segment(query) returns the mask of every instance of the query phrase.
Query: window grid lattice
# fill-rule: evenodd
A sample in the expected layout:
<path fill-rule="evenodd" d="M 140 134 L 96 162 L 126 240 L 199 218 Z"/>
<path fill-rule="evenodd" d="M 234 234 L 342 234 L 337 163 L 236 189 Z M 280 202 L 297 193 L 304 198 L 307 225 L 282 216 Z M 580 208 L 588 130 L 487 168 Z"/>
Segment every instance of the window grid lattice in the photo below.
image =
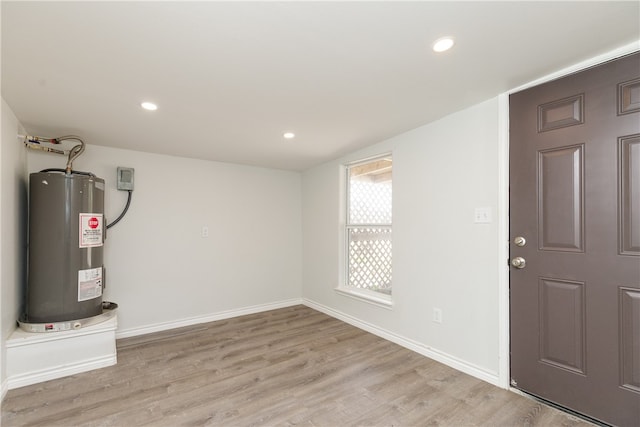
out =
<path fill-rule="evenodd" d="M 370 290 L 390 295 L 392 287 L 392 185 L 391 181 L 377 182 L 366 179 L 351 178 L 350 182 L 349 201 L 348 252 L 348 286 L 353 288 Z M 380 224 L 380 227 L 371 227 L 372 224 Z M 365 223 L 369 227 L 362 227 Z"/>
<path fill-rule="evenodd" d="M 352 179 L 350 183 L 350 224 L 392 224 L 392 186 L 390 182 L 377 183 Z"/>
<path fill-rule="evenodd" d="M 348 286 L 360 289 L 365 289 L 390 294 L 392 285 L 392 229 L 380 228 L 351 228 L 349 232 L 349 265 Z"/>

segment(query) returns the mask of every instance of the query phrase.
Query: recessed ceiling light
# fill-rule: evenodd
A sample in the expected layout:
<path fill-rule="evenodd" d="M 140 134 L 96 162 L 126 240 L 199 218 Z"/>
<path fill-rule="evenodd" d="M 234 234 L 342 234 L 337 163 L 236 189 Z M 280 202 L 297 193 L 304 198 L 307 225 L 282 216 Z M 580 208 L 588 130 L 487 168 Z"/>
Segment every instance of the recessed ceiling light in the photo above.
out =
<path fill-rule="evenodd" d="M 143 102 L 139 105 L 141 105 L 141 107 L 147 110 L 154 111 L 158 108 L 156 104 L 149 102 Z"/>
<path fill-rule="evenodd" d="M 286 139 L 293 139 L 295 136 L 295 134 L 291 132 L 287 132 L 283 134 L 283 137 Z"/>
<path fill-rule="evenodd" d="M 449 50 L 454 44 L 454 39 L 451 37 L 443 37 L 436 40 L 433 44 L 433 50 L 436 52 L 443 52 Z"/>

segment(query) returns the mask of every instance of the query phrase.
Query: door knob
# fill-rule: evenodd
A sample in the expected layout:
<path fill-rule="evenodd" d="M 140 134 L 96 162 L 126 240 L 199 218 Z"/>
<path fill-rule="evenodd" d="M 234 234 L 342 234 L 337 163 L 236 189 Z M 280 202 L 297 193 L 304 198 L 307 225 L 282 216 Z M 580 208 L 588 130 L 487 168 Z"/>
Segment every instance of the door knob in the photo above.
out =
<path fill-rule="evenodd" d="M 516 268 L 521 269 L 525 268 L 526 264 L 526 260 L 524 258 L 520 257 L 516 257 L 511 260 L 511 265 Z"/>

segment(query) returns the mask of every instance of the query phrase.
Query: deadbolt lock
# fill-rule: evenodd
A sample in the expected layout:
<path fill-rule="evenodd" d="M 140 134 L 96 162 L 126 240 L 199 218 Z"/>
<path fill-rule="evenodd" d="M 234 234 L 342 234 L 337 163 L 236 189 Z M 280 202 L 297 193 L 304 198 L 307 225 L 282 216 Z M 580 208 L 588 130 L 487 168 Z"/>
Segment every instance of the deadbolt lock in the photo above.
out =
<path fill-rule="evenodd" d="M 515 245 L 521 247 L 525 246 L 526 244 L 526 240 L 524 237 L 520 236 L 516 237 L 515 236 L 514 243 Z"/>
<path fill-rule="evenodd" d="M 526 264 L 526 260 L 524 258 L 520 257 L 516 257 L 511 260 L 511 265 L 516 268 L 521 269 L 525 268 Z"/>

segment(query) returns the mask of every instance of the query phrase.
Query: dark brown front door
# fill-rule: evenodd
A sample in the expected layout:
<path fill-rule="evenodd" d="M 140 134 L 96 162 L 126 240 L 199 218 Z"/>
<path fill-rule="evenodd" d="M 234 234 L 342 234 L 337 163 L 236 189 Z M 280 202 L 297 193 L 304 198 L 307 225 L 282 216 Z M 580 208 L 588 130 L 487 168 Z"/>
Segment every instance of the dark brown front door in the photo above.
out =
<path fill-rule="evenodd" d="M 635 54 L 511 95 L 510 100 L 510 258 L 511 383 L 517 388 L 607 423 L 623 426 L 640 426 L 640 54 Z"/>

